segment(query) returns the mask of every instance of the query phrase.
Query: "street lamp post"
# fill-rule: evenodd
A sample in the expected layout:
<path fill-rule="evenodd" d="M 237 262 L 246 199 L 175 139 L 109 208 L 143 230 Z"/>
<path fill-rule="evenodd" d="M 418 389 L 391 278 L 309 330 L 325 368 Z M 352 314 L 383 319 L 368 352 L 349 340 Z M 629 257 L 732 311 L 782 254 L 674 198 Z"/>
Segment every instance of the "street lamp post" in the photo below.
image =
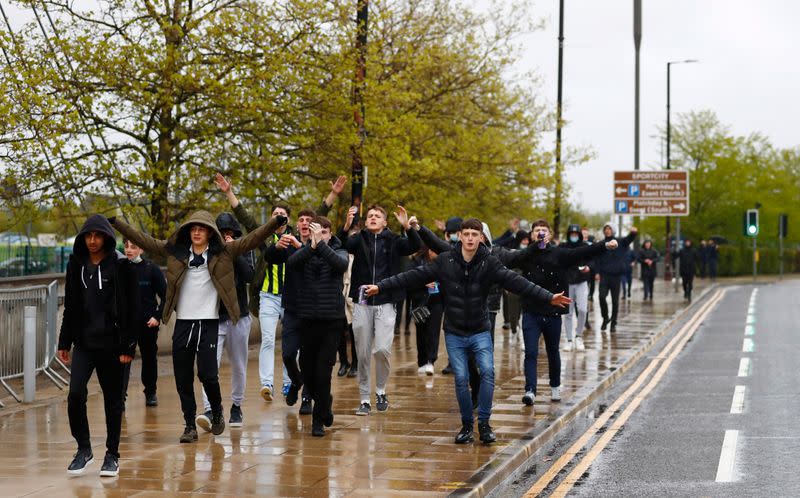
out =
<path fill-rule="evenodd" d="M 693 59 L 678 61 L 671 61 L 667 62 L 667 75 L 666 108 L 667 112 L 666 125 L 666 169 L 671 170 L 671 136 L 670 113 L 671 68 L 671 64 L 695 63 L 699 61 Z M 665 237 L 666 241 L 665 252 L 665 280 L 669 282 L 672 278 L 672 263 L 670 241 L 670 217 L 666 216 L 666 228 Z M 676 243 L 680 242 L 676 239 Z"/>

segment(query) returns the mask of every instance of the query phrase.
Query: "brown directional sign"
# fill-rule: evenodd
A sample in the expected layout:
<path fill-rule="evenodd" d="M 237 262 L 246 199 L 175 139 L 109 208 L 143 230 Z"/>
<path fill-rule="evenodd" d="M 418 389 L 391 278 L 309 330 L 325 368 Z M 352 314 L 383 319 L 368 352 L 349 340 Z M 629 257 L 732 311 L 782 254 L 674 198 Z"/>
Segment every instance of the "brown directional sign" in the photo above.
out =
<path fill-rule="evenodd" d="M 642 216 L 689 216 L 689 180 L 687 171 L 616 171 L 614 175 L 614 184 L 613 189 L 615 214 L 628 214 Z"/>

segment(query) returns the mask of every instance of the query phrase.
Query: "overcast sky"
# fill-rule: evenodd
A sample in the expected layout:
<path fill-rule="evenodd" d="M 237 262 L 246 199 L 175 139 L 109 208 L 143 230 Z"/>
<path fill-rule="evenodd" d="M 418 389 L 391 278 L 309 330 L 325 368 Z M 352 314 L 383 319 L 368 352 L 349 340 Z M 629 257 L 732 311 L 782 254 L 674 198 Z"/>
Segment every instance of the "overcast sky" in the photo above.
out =
<path fill-rule="evenodd" d="M 800 57 L 797 52 L 800 47 L 800 2 L 781 0 L 643 0 L 643 32 L 640 56 L 640 161 L 642 169 L 661 167 L 661 146 L 654 136 L 666 121 L 666 61 L 699 59 L 700 63 L 672 66 L 671 102 L 673 123 L 677 113 L 705 109 L 712 110 L 735 134 L 763 133 L 778 147 L 800 146 Z M 633 0 L 565 0 L 564 94 L 564 118 L 569 122 L 563 133 L 564 145 L 590 146 L 597 155 L 591 162 L 568 170 L 567 179 L 573 188 L 571 199 L 591 211 L 609 211 L 613 209 L 611 185 L 614 170 L 634 169 L 634 89 Z M 549 102 L 556 103 L 557 67 L 558 0 L 534 0 L 532 14 L 546 20 L 547 28 L 524 38 L 523 66 L 527 69 L 535 69 L 542 78 L 542 90 Z"/>
<path fill-rule="evenodd" d="M 798 63 L 800 2 L 783 0 L 643 0 L 643 33 L 641 51 L 641 163 L 643 170 L 661 166 L 661 146 L 653 136 L 666 119 L 666 61 L 698 58 L 700 63 L 672 66 L 672 115 L 691 110 L 710 109 L 737 134 L 763 133 L 778 147 L 800 146 L 800 97 L 800 67 Z M 611 184 L 614 170 L 633 169 L 634 117 L 634 55 L 632 21 L 633 0 L 565 0 L 564 117 L 568 122 L 563 134 L 564 145 L 591 147 L 597 156 L 591 162 L 567 171 L 567 180 L 572 186 L 572 200 L 590 211 L 609 211 L 613 208 Z M 535 70 L 541 78 L 541 90 L 554 109 L 556 100 L 558 0 L 531 0 L 533 19 L 545 19 L 546 28 L 520 39 L 523 46 L 521 70 Z M 3 1 L 14 25 L 21 21 L 20 11 Z M 493 0 L 501 3 L 512 0 Z"/>

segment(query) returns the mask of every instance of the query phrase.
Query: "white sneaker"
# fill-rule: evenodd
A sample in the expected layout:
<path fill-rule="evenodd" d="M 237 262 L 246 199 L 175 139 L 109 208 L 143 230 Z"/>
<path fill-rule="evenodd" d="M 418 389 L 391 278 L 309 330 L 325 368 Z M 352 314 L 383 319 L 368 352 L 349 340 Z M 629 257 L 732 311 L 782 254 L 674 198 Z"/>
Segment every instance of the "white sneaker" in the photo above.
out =
<path fill-rule="evenodd" d="M 532 391 L 528 391 L 523 395 L 522 400 L 523 404 L 527 406 L 533 406 L 534 404 L 535 399 L 535 395 Z"/>
<path fill-rule="evenodd" d="M 575 350 L 581 352 L 585 351 L 585 346 L 582 337 L 576 337 L 575 340 Z"/>
<path fill-rule="evenodd" d="M 426 372 L 426 367 L 425 365 L 418 368 L 418 375 L 424 375 Z"/>
<path fill-rule="evenodd" d="M 551 387 L 551 401 L 555 401 L 556 402 L 561 401 L 561 387 L 559 386 L 557 387 Z"/>
<path fill-rule="evenodd" d="M 434 374 L 434 367 L 432 363 L 428 363 L 423 367 L 424 371 L 427 376 L 433 376 Z"/>
<path fill-rule="evenodd" d="M 573 351 L 573 341 L 569 340 L 567 340 L 564 345 L 563 344 L 562 350 L 566 352 L 570 352 Z"/>

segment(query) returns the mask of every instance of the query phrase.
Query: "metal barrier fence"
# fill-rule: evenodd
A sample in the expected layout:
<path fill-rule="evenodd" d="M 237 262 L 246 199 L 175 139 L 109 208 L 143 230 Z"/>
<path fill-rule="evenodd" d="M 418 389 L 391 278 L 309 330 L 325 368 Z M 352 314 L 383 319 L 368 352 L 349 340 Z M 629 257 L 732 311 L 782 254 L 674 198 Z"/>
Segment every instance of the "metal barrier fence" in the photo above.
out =
<path fill-rule="evenodd" d="M 54 362 L 70 372 L 56 357 L 57 343 L 58 283 L 54 281 L 48 285 L 41 285 L 12 289 L 0 289 L 0 384 L 19 402 L 23 401 L 8 383 L 8 380 L 22 377 L 24 368 L 24 314 L 26 305 L 36 307 L 36 373 L 41 372 L 62 390 L 67 385 L 67 381 L 50 367 Z"/>

